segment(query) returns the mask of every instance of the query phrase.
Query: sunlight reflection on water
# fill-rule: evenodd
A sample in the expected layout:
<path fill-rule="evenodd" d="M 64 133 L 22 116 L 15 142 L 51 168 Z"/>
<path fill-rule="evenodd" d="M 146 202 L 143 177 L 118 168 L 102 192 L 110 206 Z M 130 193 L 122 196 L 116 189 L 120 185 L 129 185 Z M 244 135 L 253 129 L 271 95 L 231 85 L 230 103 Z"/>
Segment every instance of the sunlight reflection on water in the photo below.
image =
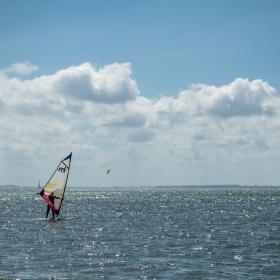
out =
<path fill-rule="evenodd" d="M 200 278 L 214 279 L 218 278 L 275 279 L 280 275 L 280 263 L 279 259 L 280 245 L 280 189 L 247 189 L 206 189 L 168 188 L 164 189 L 147 188 L 143 189 L 120 189 L 67 192 L 62 218 L 56 221 L 44 220 L 45 205 L 32 191 L 1 190 L 0 207 L 0 276 L 6 278 L 31 279 L 90 279 L 175 279 Z"/>

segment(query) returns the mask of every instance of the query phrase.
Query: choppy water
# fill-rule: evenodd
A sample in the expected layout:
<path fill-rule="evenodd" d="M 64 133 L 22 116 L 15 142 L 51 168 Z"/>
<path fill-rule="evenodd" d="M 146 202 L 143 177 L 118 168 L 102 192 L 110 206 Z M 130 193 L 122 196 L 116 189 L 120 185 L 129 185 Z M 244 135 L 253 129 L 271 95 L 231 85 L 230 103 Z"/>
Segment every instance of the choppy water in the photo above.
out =
<path fill-rule="evenodd" d="M 79 191 L 70 191 L 66 194 L 63 212 L 63 218 L 55 222 L 43 219 L 46 207 L 43 201 L 31 191 L 0 191 L 0 278 L 11 279 L 161 279 L 280 279 L 280 189 L 200 189 L 168 188 L 162 189 L 149 188 L 145 189 L 131 189 Z"/>

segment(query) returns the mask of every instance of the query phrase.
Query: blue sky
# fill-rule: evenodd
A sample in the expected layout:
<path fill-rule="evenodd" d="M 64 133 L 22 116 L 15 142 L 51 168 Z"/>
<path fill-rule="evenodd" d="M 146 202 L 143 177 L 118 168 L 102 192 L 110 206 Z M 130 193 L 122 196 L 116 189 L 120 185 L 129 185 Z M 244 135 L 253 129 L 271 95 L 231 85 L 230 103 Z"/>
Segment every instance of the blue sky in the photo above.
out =
<path fill-rule="evenodd" d="M 280 1 L 252 1 L 1 1 L 0 20 L 1 47 L 1 67 L 20 61 L 28 60 L 40 67 L 40 73 L 44 74 L 52 72 L 66 66 L 79 64 L 88 61 L 98 66 L 116 62 L 132 62 L 134 74 L 145 96 L 156 96 L 160 94 L 171 94 L 193 83 L 208 83 L 221 84 L 233 80 L 236 76 L 247 77 L 251 79 L 262 78 L 278 89 L 280 85 L 278 75 L 279 71 L 278 52 L 280 48 L 280 32 L 279 28 L 280 8 Z"/>
<path fill-rule="evenodd" d="M 2 1 L 0 3 L 0 106 L 2 113 L 0 120 L 0 164 L 6 174 L 0 176 L 0 183 L 33 184 L 33 172 L 35 167 L 37 178 L 47 177 L 46 171 L 56 164 L 53 153 L 60 159 L 73 149 L 74 170 L 73 184 L 82 185 L 217 184 L 227 183 L 262 184 L 276 184 L 280 181 L 277 158 L 279 139 L 278 130 L 280 106 L 279 97 L 280 1 L 274 1 L 118 1 Z M 108 167 L 112 167 L 112 176 L 106 179 L 102 173 Z M 13 172 L 15 166 L 24 166 L 15 179 Z M 43 164 L 38 164 L 37 154 L 47 161 Z M 84 164 L 85 160 L 89 161 L 91 168 Z M 94 179 L 90 176 L 94 169 Z"/>

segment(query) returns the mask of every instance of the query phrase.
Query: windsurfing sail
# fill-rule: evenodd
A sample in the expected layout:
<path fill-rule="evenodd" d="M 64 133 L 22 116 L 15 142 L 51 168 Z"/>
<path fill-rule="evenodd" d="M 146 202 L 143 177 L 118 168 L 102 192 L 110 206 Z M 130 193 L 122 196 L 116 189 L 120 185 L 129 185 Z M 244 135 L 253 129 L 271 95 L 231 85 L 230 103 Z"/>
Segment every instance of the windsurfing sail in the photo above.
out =
<path fill-rule="evenodd" d="M 109 169 L 106 171 L 107 175 L 111 172 L 111 169 Z"/>
<path fill-rule="evenodd" d="M 62 160 L 59 164 L 51 177 L 40 193 L 41 196 L 48 205 L 53 209 L 57 216 L 60 212 L 64 196 L 68 178 L 70 168 L 72 153 L 70 153 L 67 157 Z M 54 204 L 49 198 L 50 195 L 54 196 L 58 199 L 54 199 Z"/>

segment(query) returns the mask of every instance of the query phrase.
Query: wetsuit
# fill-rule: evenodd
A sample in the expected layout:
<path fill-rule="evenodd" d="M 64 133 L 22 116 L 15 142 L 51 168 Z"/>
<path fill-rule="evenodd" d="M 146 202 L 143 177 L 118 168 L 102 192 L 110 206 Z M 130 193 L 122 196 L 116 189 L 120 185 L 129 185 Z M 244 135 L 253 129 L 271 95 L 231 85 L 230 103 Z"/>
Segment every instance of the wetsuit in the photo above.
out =
<path fill-rule="evenodd" d="M 54 199 L 59 199 L 59 197 L 51 195 L 48 196 L 48 197 L 50 201 L 54 204 Z M 47 218 L 51 207 L 48 205 L 47 206 L 46 218 Z M 54 220 L 55 216 L 55 211 L 56 210 L 52 209 L 52 217 Z"/>

